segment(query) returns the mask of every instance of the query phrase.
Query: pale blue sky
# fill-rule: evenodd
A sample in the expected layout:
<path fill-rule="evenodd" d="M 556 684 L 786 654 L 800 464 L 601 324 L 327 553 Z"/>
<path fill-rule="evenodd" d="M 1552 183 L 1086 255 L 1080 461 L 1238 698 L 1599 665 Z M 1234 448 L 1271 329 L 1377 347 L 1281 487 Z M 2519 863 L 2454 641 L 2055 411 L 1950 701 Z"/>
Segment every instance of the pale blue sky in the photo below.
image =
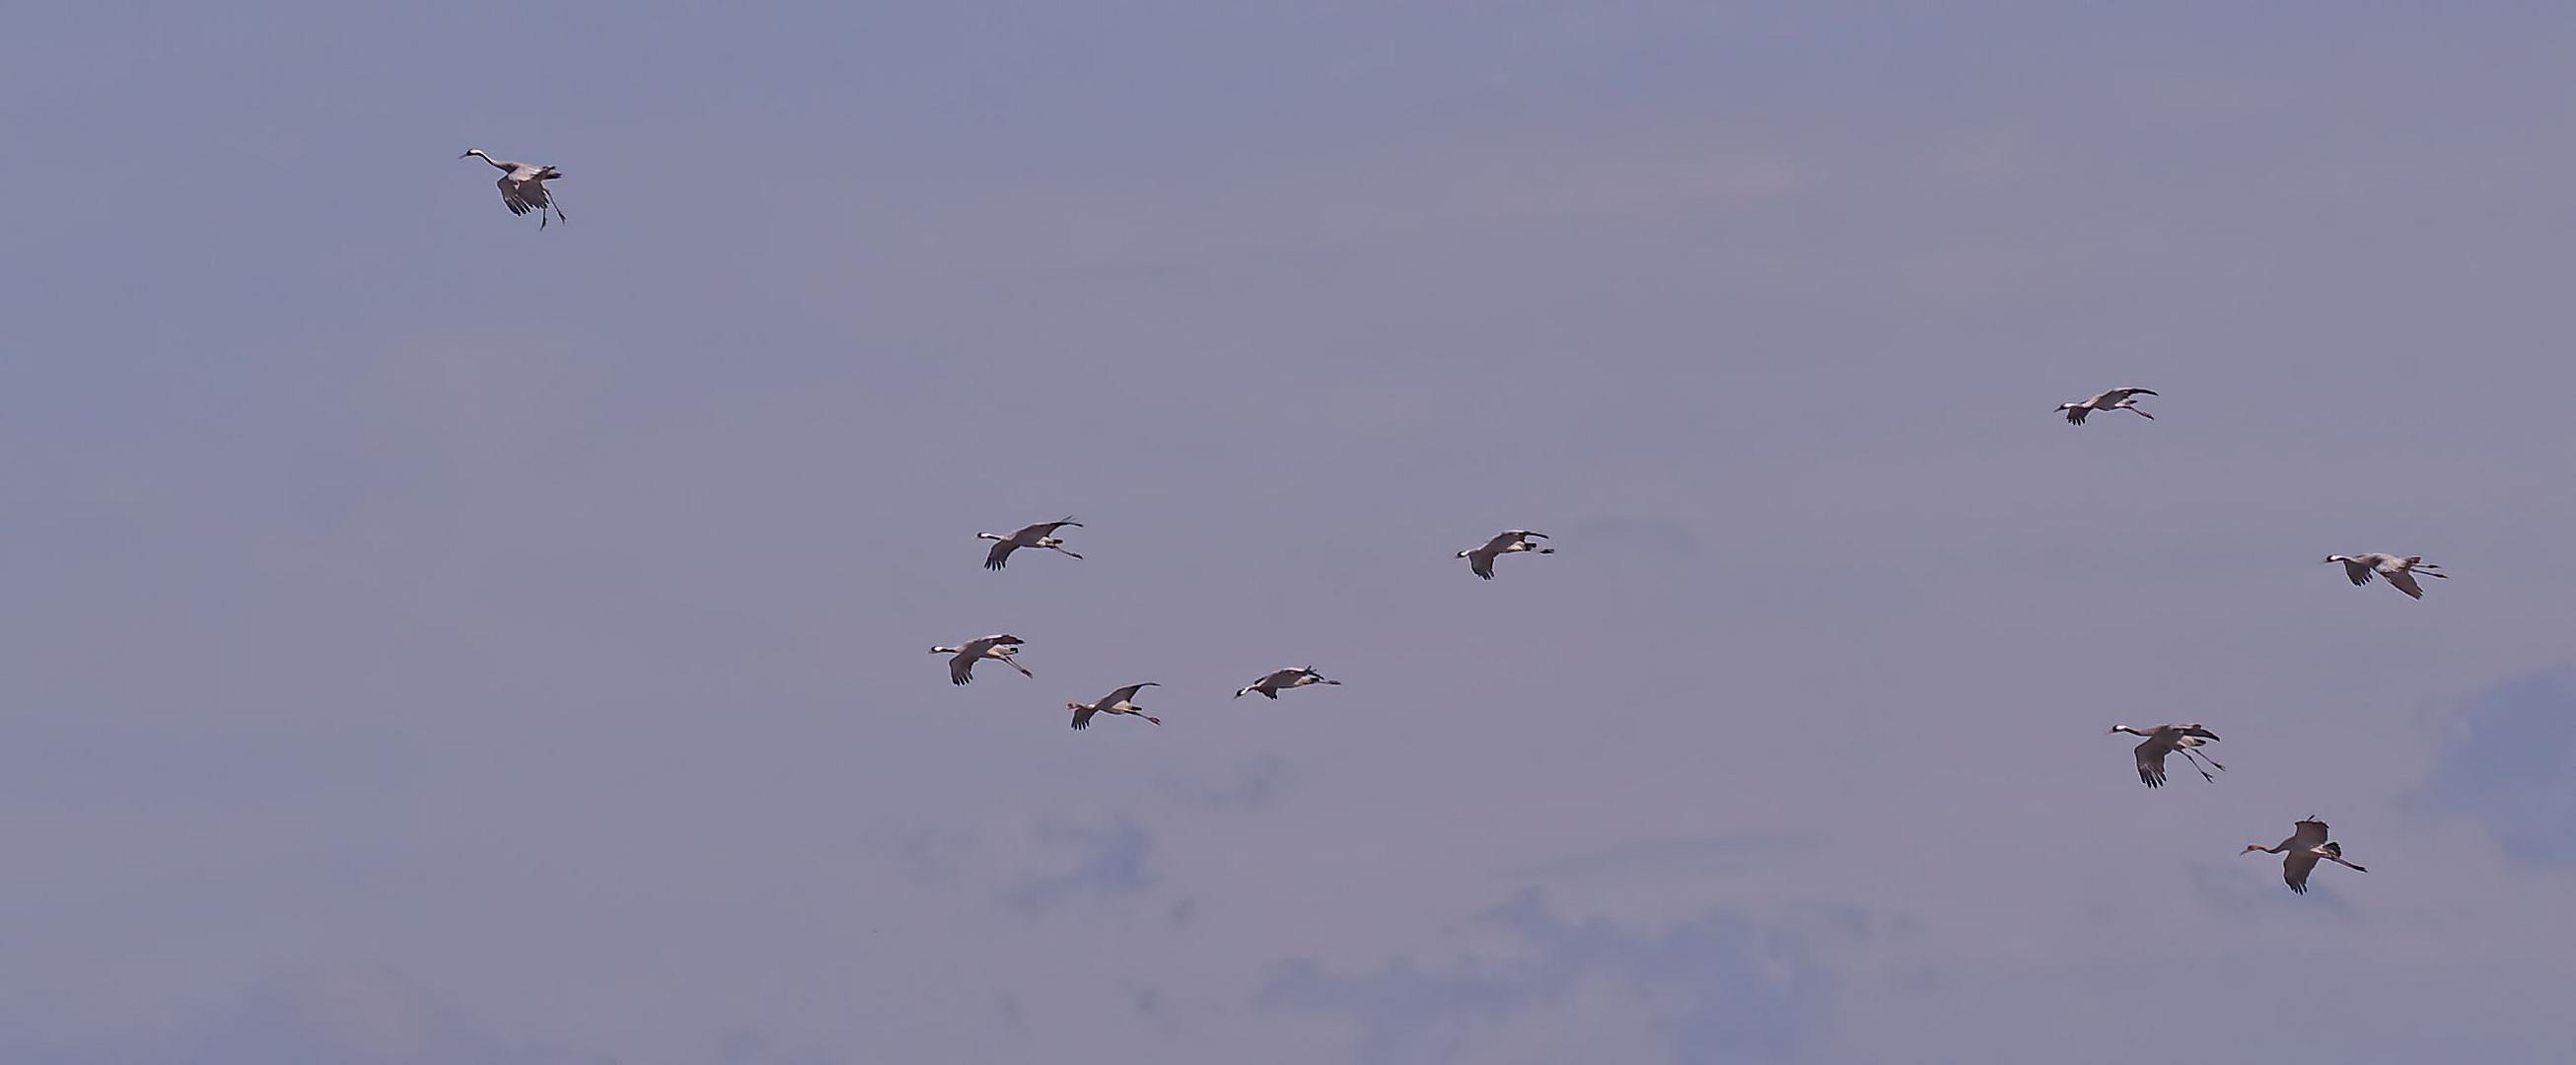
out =
<path fill-rule="evenodd" d="M 1354 1062 L 2564 1060 L 2576 1046 L 2553 1021 L 2576 974 L 2574 427 L 2545 401 L 2576 386 L 2565 279 L 2576 10 L 2537 4 L 2426 12 L 2350 5 L 1006 4 L 21 5 L 0 21 L 1 180 L 17 205 L 0 232 L 0 736 L 0 1058 L 51 1065 L 847 1065 L 891 1061 Z M 2222 779 L 2140 789 L 2109 724 L 2199 719 L 2221 734 Z M 2323 814 L 2368 875 L 2325 868 L 2304 899 L 2241 847 Z M 544 232 L 506 213 L 470 147 L 560 165 L 568 223 Z M 2354 550 L 2424 553 L 2457 574 L 2414 603 L 2316 561 Z M 972 534 L 1073 513 L 1079 561 L 1042 555 L 987 574 Z M 1027 637 L 1026 666 L 953 689 L 925 647 L 999 630 Z M 1559 551 L 1476 582 L 1452 553 L 1515 525 L 1554 532 Z M 2157 388 L 2156 416 L 2067 428 L 2050 407 L 2122 383 Z M 1156 714 L 1068 731 L 1062 704 L 1146 679 Z M 1312 663 L 1347 686 L 1229 700 L 1267 669 Z"/>

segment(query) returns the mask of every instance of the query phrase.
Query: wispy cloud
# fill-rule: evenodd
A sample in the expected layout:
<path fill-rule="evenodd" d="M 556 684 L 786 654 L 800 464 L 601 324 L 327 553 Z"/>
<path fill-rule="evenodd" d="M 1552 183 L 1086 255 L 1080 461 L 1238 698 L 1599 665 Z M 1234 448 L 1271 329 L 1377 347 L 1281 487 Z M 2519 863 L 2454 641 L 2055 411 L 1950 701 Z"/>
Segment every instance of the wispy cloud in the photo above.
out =
<path fill-rule="evenodd" d="M 10 1060 L 33 1060 L 55 1065 L 524 1065 L 616 1065 L 610 1056 L 550 1046 L 502 1033 L 455 1008 L 452 1004 L 399 972 L 360 966 L 326 966 L 278 974 L 259 983 L 221 1010 L 155 1039 L 129 1039 L 116 1044 L 54 1049 L 25 1055 L 0 1043 Z"/>
<path fill-rule="evenodd" d="M 1862 934 L 1858 917 L 1821 927 L 1798 921 L 1773 921 L 1730 910 L 1712 909 L 1659 928 L 1631 928 L 1600 919 L 1567 920 L 1535 889 L 1526 889 L 1509 903 L 1480 916 L 1478 925 L 1504 933 L 1517 947 L 1506 956 L 1463 955 L 1436 970 L 1400 956 L 1367 973 L 1336 976 L 1310 959 L 1283 960 L 1270 967 L 1256 999 L 1264 1007 L 1340 1015 L 1357 1027 L 1357 1058 L 1365 1062 L 1435 1062 L 1490 1059 L 1496 1032 L 1521 1014 L 1559 1006 L 1603 984 L 1644 1014 L 1639 1025 L 1621 1025 L 1628 1035 L 1651 1033 L 1652 1052 L 1668 1060 L 1789 1060 L 1798 1057 L 1832 1017 L 1842 981 L 1823 956 L 1829 942 Z"/>
<path fill-rule="evenodd" d="M 1085 826 L 1051 822 L 1040 823 L 1035 833 L 1039 843 L 1072 851 L 1072 865 L 1060 872 L 1027 872 L 1001 891 L 998 900 L 1007 908 L 1027 915 L 1042 915 L 1081 903 L 1096 904 L 1142 892 L 1156 881 L 1149 867 L 1154 838 L 1143 827 L 1122 816 L 1102 826 Z"/>
<path fill-rule="evenodd" d="M 2409 797 L 2408 809 L 2426 815 L 2466 817 L 2484 825 L 2509 860 L 2528 866 L 2576 867 L 2576 776 L 2568 771 L 2576 756 L 2576 668 L 2564 668 L 2507 679 L 2429 717 L 2435 756 L 2427 782 Z"/>
<path fill-rule="evenodd" d="M 953 885 L 959 881 L 963 864 L 975 849 L 977 840 L 972 834 L 923 828 L 898 832 L 891 845 L 891 849 L 916 884 Z"/>
<path fill-rule="evenodd" d="M 1743 834 L 1667 840 L 1650 840 L 1576 854 L 1517 869 L 1522 877 L 1730 872 L 1746 870 L 1761 858 L 1787 855 L 1808 849 L 1813 844 L 1809 838 L 1775 835 Z"/>
<path fill-rule="evenodd" d="M 2240 854 L 2237 863 L 2205 860 L 2190 862 L 2189 873 L 2195 895 L 2212 909 L 2230 916 L 2259 917 L 2266 921 L 2292 920 L 2323 914 L 2343 920 L 2354 913 L 2350 901 L 2334 887 L 2335 873 L 2348 872 L 2322 864 L 2308 881 L 2309 892 L 2304 896 L 2291 892 L 2282 881 L 2282 856 L 2273 854 Z"/>
<path fill-rule="evenodd" d="M 1262 809 L 1276 801 L 1290 775 L 1288 764 L 1276 754 L 1263 753 L 1240 760 L 1231 770 L 1167 774 L 1161 780 L 1162 790 L 1185 804 L 1212 811 L 1248 811 Z"/>

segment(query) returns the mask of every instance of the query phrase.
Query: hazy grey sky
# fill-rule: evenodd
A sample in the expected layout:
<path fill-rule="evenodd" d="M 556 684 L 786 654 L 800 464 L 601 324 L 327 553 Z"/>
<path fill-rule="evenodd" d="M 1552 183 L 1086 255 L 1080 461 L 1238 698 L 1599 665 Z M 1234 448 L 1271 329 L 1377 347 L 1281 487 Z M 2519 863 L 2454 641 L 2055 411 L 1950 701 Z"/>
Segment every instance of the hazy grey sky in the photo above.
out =
<path fill-rule="evenodd" d="M 2576 386 L 2566 285 L 2576 11 L 2542 3 L 2407 12 L 2339 5 L 1173 4 L 19 4 L 5 17 L 0 468 L 0 1059 L 44 1065 L 838 1065 L 925 1061 L 1426 1062 L 2568 1060 L 2563 1004 L 2576 973 L 2575 427 L 2545 401 Z M 2108 725 L 2199 719 L 2221 734 L 2222 779 L 2142 790 Z M 568 223 L 544 232 L 506 213 L 472 148 L 560 165 Z M 2370 874 L 2330 868 L 2293 898 L 2263 844 L 2322 814 Z M 2356 550 L 2426 554 L 2456 574 L 2416 603 L 2317 562 Z M 1074 513 L 1081 561 L 1040 555 L 987 574 L 974 533 Z M 953 689 L 927 647 L 997 630 L 1027 637 L 1026 666 Z M 1560 551 L 1477 582 L 1451 554 L 1515 525 L 1553 532 Z M 2156 415 L 2068 428 L 2049 408 L 2117 384 L 2157 388 Z M 1114 718 L 1075 734 L 1060 707 L 1142 679 L 1163 727 Z M 1347 686 L 1228 699 L 1270 668 L 1312 663 Z"/>

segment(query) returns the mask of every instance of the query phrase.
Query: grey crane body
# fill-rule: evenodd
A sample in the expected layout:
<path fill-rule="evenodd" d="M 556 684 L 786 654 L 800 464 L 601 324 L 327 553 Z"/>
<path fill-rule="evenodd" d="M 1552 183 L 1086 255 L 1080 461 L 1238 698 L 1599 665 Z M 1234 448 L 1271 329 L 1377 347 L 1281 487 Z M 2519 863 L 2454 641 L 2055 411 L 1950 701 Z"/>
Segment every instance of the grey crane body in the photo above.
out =
<path fill-rule="evenodd" d="M 2422 599 L 2423 591 L 2414 576 L 2419 575 L 2447 580 L 2439 565 L 2424 562 L 2421 556 L 2396 556 L 2384 553 L 2366 553 L 2358 555 L 2331 555 L 2322 561 L 2328 563 L 2342 562 L 2350 582 L 2357 586 L 2367 584 L 2375 574 L 2385 578 L 2390 585 L 2413 599 Z"/>
<path fill-rule="evenodd" d="M 1141 717 L 1153 724 L 1160 725 L 1160 719 L 1143 713 L 1141 707 L 1131 700 L 1144 687 L 1160 685 L 1155 682 L 1142 682 L 1120 688 L 1094 703 L 1067 703 L 1067 709 L 1072 712 L 1071 727 L 1078 730 L 1087 728 L 1095 714 L 1128 715 Z"/>
<path fill-rule="evenodd" d="M 2293 835 L 2279 844 L 2269 847 L 2258 844 L 2247 844 L 2239 854 L 2260 852 L 2284 854 L 2284 881 L 2295 894 L 2306 894 L 2309 875 L 2321 860 L 2331 861 L 2358 872 L 2368 872 L 2365 868 L 2343 858 L 2340 844 L 2329 840 L 2330 830 L 2326 824 L 2313 817 L 2296 822 Z"/>
<path fill-rule="evenodd" d="M 1234 697 L 1257 693 L 1273 700 L 1279 699 L 1278 690 L 1321 684 L 1339 686 L 1342 682 L 1324 678 L 1311 667 L 1279 669 L 1265 675 L 1251 685 L 1238 690 Z"/>
<path fill-rule="evenodd" d="M 996 634 L 968 641 L 961 646 L 937 646 L 930 649 L 930 653 L 950 656 L 949 671 L 952 684 L 963 685 L 971 682 L 973 666 L 979 661 L 989 659 L 1000 661 L 1026 676 L 1033 677 L 1033 673 L 1017 663 L 1013 656 L 1025 641 L 1010 634 Z"/>
<path fill-rule="evenodd" d="M 2139 395 L 2154 396 L 2159 393 L 2143 388 L 2128 387 L 2109 390 L 2084 401 L 2063 403 L 2055 409 L 2064 414 L 2069 425 L 2082 425 L 2090 414 L 2098 411 L 2127 410 L 2153 421 L 2153 415 L 2137 408 L 2133 397 Z"/>
<path fill-rule="evenodd" d="M 2112 734 L 2125 733 L 2145 738 L 2132 749 L 2141 783 L 2150 788 L 2162 787 L 2166 780 L 2165 761 L 2169 754 L 2179 753 L 2203 775 L 2205 780 L 2215 782 L 2208 769 L 2226 770 L 2224 766 L 2204 754 L 2195 754 L 2194 749 L 2220 739 L 2199 723 L 2165 724 L 2144 729 L 2116 723 L 2108 732 Z"/>
<path fill-rule="evenodd" d="M 1454 557 L 1470 560 L 1472 572 L 1484 580 L 1492 580 L 1494 575 L 1493 567 L 1495 559 L 1503 554 L 1527 552 L 1542 554 L 1553 554 L 1555 549 L 1532 544 L 1532 539 L 1547 539 L 1547 534 L 1529 530 L 1509 530 L 1497 535 L 1480 547 L 1458 552 Z"/>
<path fill-rule="evenodd" d="M 979 531 L 977 538 L 997 541 L 989 551 L 984 565 L 987 570 L 999 570 L 1005 567 L 1007 558 L 1015 551 L 1022 548 L 1051 550 L 1080 560 L 1082 556 L 1063 547 L 1063 541 L 1052 535 L 1061 527 L 1084 527 L 1070 516 L 1064 519 L 1024 526 L 1007 535 Z"/>
<path fill-rule="evenodd" d="M 505 174 L 497 183 L 506 207 L 516 216 L 534 211 L 539 215 L 541 231 L 547 226 L 547 211 L 551 209 L 556 220 L 567 220 L 545 182 L 563 176 L 555 166 L 494 158 L 477 147 L 464 153 L 458 158 L 479 157 Z"/>

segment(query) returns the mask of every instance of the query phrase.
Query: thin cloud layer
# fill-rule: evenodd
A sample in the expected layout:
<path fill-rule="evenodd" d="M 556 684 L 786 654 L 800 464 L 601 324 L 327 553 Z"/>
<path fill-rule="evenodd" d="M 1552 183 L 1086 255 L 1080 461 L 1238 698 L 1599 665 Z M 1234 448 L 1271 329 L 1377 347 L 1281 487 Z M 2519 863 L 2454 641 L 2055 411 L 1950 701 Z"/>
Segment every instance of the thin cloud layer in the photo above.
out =
<path fill-rule="evenodd" d="M 1004 907 L 1032 917 L 1082 905 L 1097 905 L 1144 892 L 1157 881 L 1149 865 L 1154 851 L 1154 837 L 1134 820 L 1121 816 L 1094 826 L 1044 821 L 1033 830 L 1043 853 L 1070 854 L 1070 864 L 1053 871 L 1028 871 L 1000 891 L 998 898 Z"/>
<path fill-rule="evenodd" d="M 2427 781 L 2409 797 L 2412 810 L 2429 815 L 2472 819 L 2485 828 L 2508 859 L 2525 866 L 2565 869 L 2576 865 L 2576 669 L 2562 668 L 2507 679 L 2430 715 L 2426 725 L 2435 751 Z"/>
<path fill-rule="evenodd" d="M 286 972 L 263 981 L 211 1015 L 168 1032 L 118 1043 L 27 1054 L 41 1065 L 619 1065 L 611 1056 L 548 1046 L 497 1031 L 402 974 L 378 968 L 342 966 Z"/>
<path fill-rule="evenodd" d="M 1681 1061 L 1793 1061 L 1831 1024 L 1842 981 L 1827 956 L 1832 947 L 1857 936 L 1856 925 L 1834 930 L 1716 908 L 1664 925 L 1636 929 L 1602 917 L 1569 919 L 1559 914 L 1538 890 L 1529 889 L 1474 922 L 1504 937 L 1504 950 L 1466 953 L 1435 967 L 1396 957 L 1367 972 L 1338 976 L 1311 959 L 1289 959 L 1271 965 L 1256 1000 L 1267 1008 L 1340 1016 L 1354 1028 L 1356 1061 L 1372 1063 L 1516 1060 L 1517 1049 L 1500 1037 L 1515 1021 L 1536 1013 L 1558 1024 L 1582 1021 L 1551 1016 L 1590 991 L 1603 990 L 1635 1009 L 1607 1030 L 1578 1032 L 1578 1037 L 1642 1049 L 1616 1028 L 1634 1021 L 1653 1033 L 1651 1060 Z"/>

